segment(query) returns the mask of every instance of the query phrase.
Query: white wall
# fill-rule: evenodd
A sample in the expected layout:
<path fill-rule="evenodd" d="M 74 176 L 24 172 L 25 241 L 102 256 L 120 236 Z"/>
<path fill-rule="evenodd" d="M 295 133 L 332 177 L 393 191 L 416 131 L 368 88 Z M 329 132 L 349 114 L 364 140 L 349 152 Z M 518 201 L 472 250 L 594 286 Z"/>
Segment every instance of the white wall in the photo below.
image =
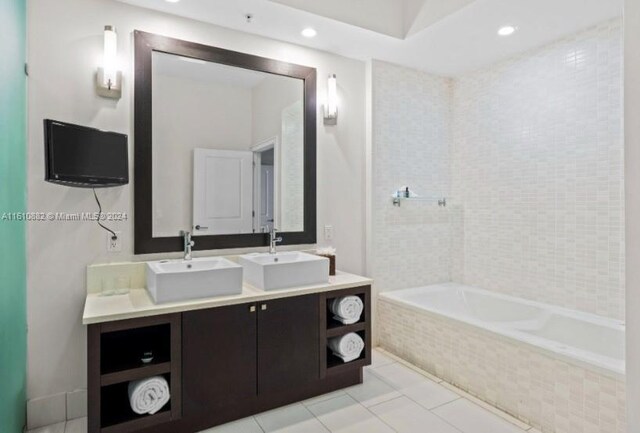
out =
<path fill-rule="evenodd" d="M 163 74 L 154 74 L 152 111 L 153 125 L 153 230 L 154 236 L 161 237 L 177 236 L 180 230 L 189 230 L 193 224 L 193 149 L 203 148 L 248 150 L 251 146 L 252 123 L 252 92 L 250 88 L 219 83 L 211 81 L 207 82 Z"/>
<path fill-rule="evenodd" d="M 548 303 L 620 319 L 624 317 L 624 192 L 622 105 L 622 28 L 620 20 L 613 20 L 489 68 L 458 78 L 454 84 L 453 141 L 453 200 L 464 205 L 464 283 Z"/>
<path fill-rule="evenodd" d="M 640 120 L 640 60 L 640 3 L 636 0 L 626 0 L 625 5 L 624 41 L 625 85 L 625 155 L 626 187 L 625 191 L 626 203 L 626 287 L 627 371 L 627 433 L 636 433 L 640 431 L 640 372 L 640 203 Z"/>
<path fill-rule="evenodd" d="M 272 75 L 267 77 L 252 89 L 253 128 L 251 132 L 252 136 L 252 146 L 282 134 L 282 111 L 294 103 L 303 100 L 304 90 L 303 81 L 283 76 Z"/>
<path fill-rule="evenodd" d="M 337 73 L 341 102 L 339 125 L 335 127 L 323 127 L 320 109 L 318 113 L 318 239 L 325 223 L 334 225 L 334 245 L 338 248 L 338 268 L 358 273 L 364 270 L 364 219 L 365 63 L 330 54 L 133 7 L 109 0 L 29 1 L 29 155 L 28 166 L 29 210 L 71 212 L 96 210 L 90 191 L 47 184 L 43 180 L 44 173 L 42 119 L 51 118 L 133 134 L 133 98 L 132 30 L 138 29 L 318 68 L 318 95 L 321 103 L 326 90 L 326 75 Z M 81 317 L 85 295 L 85 266 L 91 263 L 123 261 L 143 258 L 132 256 L 133 220 L 111 225 L 123 232 L 124 250 L 121 254 L 106 254 L 106 234 L 92 222 L 53 222 L 31 223 L 28 228 L 28 320 L 29 324 L 28 397 L 33 398 L 86 387 L 86 336 Z M 125 87 L 121 101 L 101 99 L 95 95 L 93 77 L 102 53 L 102 29 L 105 24 L 115 24 L 119 33 L 119 50 L 124 72 Z M 106 211 L 127 211 L 133 217 L 133 187 L 129 185 L 99 192 Z"/>
<path fill-rule="evenodd" d="M 303 97 L 304 93 L 303 81 L 281 76 L 271 75 L 253 88 L 252 97 L 252 104 L 254 121 L 252 133 L 254 145 L 276 137 L 279 143 L 279 172 L 275 174 L 280 178 L 275 184 L 280 187 L 275 196 L 276 202 L 275 228 L 281 231 L 302 231 L 304 226 L 304 115 Z"/>

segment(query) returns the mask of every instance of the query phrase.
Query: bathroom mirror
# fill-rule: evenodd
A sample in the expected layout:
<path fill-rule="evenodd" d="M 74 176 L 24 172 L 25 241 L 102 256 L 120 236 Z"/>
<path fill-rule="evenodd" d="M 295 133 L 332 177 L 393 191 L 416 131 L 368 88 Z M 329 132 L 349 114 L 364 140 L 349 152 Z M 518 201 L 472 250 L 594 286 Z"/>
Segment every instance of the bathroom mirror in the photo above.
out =
<path fill-rule="evenodd" d="M 283 244 L 315 244 L 316 222 L 315 160 L 316 138 L 316 71 L 312 68 L 136 31 L 135 36 L 136 47 L 135 106 L 135 253 L 139 254 L 183 250 L 180 231 L 192 231 L 195 243 L 194 249 L 238 248 L 268 245 L 268 232 L 275 227 L 283 238 Z"/>

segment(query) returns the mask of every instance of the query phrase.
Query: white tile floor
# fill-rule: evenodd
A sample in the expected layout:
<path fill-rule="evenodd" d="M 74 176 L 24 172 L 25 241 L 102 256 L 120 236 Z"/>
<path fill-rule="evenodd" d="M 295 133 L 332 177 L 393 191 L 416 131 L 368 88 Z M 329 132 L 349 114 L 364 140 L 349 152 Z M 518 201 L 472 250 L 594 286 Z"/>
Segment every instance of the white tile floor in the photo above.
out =
<path fill-rule="evenodd" d="M 508 415 L 500 416 L 497 410 L 488 410 L 459 394 L 451 387 L 431 377 L 426 376 L 389 356 L 380 350 L 374 350 L 372 366 L 365 368 L 364 384 L 331 393 L 204 431 L 203 433 L 323 433 L 331 432 L 342 433 L 425 433 L 536 433 L 537 431 L 515 421 L 510 422 Z M 86 417 L 29 431 L 28 433 L 87 433 Z"/>

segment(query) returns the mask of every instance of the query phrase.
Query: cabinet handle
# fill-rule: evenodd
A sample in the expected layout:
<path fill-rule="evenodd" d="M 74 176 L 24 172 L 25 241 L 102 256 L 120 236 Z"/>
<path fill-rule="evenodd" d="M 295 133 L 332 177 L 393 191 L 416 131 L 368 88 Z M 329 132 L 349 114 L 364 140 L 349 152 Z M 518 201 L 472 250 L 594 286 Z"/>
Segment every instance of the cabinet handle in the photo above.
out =
<path fill-rule="evenodd" d="M 262 304 L 261 306 L 261 310 L 263 311 L 267 310 L 267 306 L 266 304 Z"/>
<path fill-rule="evenodd" d="M 251 305 L 249 309 L 250 313 L 252 313 L 256 312 L 256 307 L 255 305 Z"/>

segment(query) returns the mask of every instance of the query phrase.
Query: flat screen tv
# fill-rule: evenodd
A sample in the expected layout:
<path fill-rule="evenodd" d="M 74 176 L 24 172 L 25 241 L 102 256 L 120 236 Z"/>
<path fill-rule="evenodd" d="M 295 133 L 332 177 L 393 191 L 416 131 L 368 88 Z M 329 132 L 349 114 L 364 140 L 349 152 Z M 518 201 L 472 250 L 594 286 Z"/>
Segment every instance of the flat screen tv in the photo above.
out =
<path fill-rule="evenodd" d="M 92 128 L 46 119 L 44 123 L 45 131 L 45 181 L 70 186 L 90 188 L 119 186 L 127 184 L 129 180 L 128 153 L 128 135 L 112 132 L 107 132 Z"/>

